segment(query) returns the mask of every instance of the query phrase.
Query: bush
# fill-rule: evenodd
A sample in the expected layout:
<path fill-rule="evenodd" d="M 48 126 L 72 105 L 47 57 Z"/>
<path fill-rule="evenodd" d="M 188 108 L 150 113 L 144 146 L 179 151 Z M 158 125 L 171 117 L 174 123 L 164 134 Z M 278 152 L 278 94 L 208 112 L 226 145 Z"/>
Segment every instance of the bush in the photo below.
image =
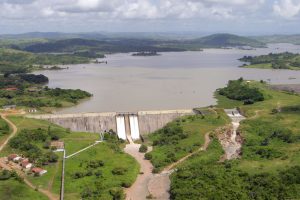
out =
<path fill-rule="evenodd" d="M 129 188 L 132 184 L 130 182 L 126 181 L 124 182 L 122 182 L 121 186 L 125 188 Z"/>
<path fill-rule="evenodd" d="M 144 156 L 145 159 L 147 160 L 151 160 L 152 158 L 152 154 L 150 153 L 146 153 Z"/>
<path fill-rule="evenodd" d="M 113 198 L 113 200 L 121 200 L 125 199 L 125 195 L 122 189 L 120 188 L 114 188 L 110 190 L 110 193 Z"/>
<path fill-rule="evenodd" d="M 242 101 L 244 101 L 244 104 L 252 104 L 255 102 L 264 100 L 264 96 L 263 95 L 259 90 L 258 88 L 252 88 L 247 84 L 246 84 L 242 78 L 241 78 L 237 80 L 233 80 L 229 81 L 227 87 L 219 89 L 218 92 L 220 95 L 225 96 L 230 99 Z"/>
<path fill-rule="evenodd" d="M 139 152 L 143 153 L 147 152 L 148 148 L 146 145 L 142 144 L 139 149 Z"/>
<path fill-rule="evenodd" d="M 114 168 L 112 171 L 112 174 L 115 175 L 124 175 L 127 171 L 127 169 L 123 167 L 116 167 L 118 168 Z"/>

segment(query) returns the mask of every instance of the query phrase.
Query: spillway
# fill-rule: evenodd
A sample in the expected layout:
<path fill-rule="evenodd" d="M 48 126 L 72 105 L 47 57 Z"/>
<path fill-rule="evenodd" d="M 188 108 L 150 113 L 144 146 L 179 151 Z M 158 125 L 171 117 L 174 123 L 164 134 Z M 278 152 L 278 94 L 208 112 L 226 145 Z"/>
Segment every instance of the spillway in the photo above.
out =
<path fill-rule="evenodd" d="M 125 117 L 123 116 L 116 116 L 117 128 L 117 133 L 119 138 L 125 140 L 127 139 L 126 134 L 125 121 Z"/>
<path fill-rule="evenodd" d="M 130 128 L 131 136 L 132 140 L 136 140 L 140 139 L 140 134 L 139 130 L 138 117 L 137 115 L 131 115 L 129 116 L 130 124 Z"/>

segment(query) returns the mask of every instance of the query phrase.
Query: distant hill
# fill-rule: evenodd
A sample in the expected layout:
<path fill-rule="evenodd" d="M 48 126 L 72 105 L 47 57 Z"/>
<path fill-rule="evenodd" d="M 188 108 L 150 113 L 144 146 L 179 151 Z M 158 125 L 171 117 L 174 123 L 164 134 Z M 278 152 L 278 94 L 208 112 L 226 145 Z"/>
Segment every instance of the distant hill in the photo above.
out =
<path fill-rule="evenodd" d="M 249 38 L 230 34 L 215 34 L 211 35 L 204 37 L 198 39 L 190 40 L 191 45 L 192 44 L 201 46 L 205 48 L 206 47 L 210 48 L 212 47 L 216 48 L 223 47 L 233 47 L 242 46 L 259 47 L 263 47 L 265 46 L 263 42 L 260 42 L 254 39 Z"/>
<path fill-rule="evenodd" d="M 30 33 L 14 34 L 6 34 L 0 35 L 0 39 L 50 39 L 54 40 L 63 39 L 80 38 L 87 39 L 102 39 L 107 37 L 102 34 L 98 33 L 70 33 L 52 32 L 28 32 Z"/>
<path fill-rule="evenodd" d="M 39 32 L 34 32 L 30 33 L 27 33 L 15 35 L 0 35 L 0 46 L 37 53 L 49 53 L 56 52 L 61 53 L 65 52 L 72 53 L 80 51 L 98 52 L 105 53 L 133 52 L 148 51 L 164 52 L 193 50 L 197 51 L 203 48 L 242 47 L 240 46 L 261 47 L 265 47 L 264 43 L 251 38 L 228 34 L 216 34 L 194 39 L 190 38 L 173 39 L 164 37 L 164 33 L 159 34 L 155 33 L 151 37 L 151 33 L 142 33 L 136 34 L 134 33 L 125 35 L 113 33 L 71 33 L 47 32 L 43 33 Z"/>
<path fill-rule="evenodd" d="M 288 43 L 300 45 L 300 34 L 297 34 L 293 35 L 276 35 L 262 36 L 258 36 L 252 37 L 252 38 L 265 43 Z"/>
<path fill-rule="evenodd" d="M 154 51 L 158 52 L 181 51 L 185 51 L 186 49 L 176 47 L 160 46 L 161 42 L 155 40 L 145 39 L 112 39 L 94 40 L 78 38 L 74 38 L 70 39 L 67 39 L 51 41 L 43 43 L 39 43 L 26 46 L 21 50 L 37 53 L 65 52 L 89 51 L 96 52 L 112 53 L 127 52 Z"/>

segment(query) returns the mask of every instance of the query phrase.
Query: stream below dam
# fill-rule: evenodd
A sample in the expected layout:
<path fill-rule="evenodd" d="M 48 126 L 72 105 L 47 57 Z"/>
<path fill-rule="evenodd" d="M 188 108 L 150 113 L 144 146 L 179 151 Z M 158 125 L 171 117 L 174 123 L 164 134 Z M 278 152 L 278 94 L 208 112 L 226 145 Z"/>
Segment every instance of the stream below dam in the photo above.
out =
<path fill-rule="evenodd" d="M 91 99 L 82 102 L 76 106 L 55 111 L 57 113 L 75 113 L 98 112 L 124 112 L 128 111 L 133 112 L 144 110 L 191 109 L 189 108 L 208 106 L 216 103 L 214 93 L 217 88 L 224 87 L 229 80 L 236 79 L 243 77 L 246 79 L 259 80 L 264 80 L 273 84 L 300 84 L 300 71 L 284 70 L 253 69 L 239 68 L 243 63 L 237 59 L 247 55 L 259 55 L 271 53 L 288 52 L 300 53 L 300 46 L 288 44 L 271 44 L 266 48 L 249 50 L 233 49 L 205 49 L 204 51 L 192 52 L 166 52 L 159 56 L 151 56 L 147 57 L 133 56 L 129 53 L 115 54 L 109 54 L 103 59 L 99 59 L 99 61 L 106 61 L 109 63 L 72 65 L 66 65 L 67 69 L 56 71 L 36 71 L 35 74 L 43 74 L 49 77 L 50 81 L 48 86 L 53 88 L 58 87 L 62 88 L 79 89 L 86 90 L 94 95 Z"/>

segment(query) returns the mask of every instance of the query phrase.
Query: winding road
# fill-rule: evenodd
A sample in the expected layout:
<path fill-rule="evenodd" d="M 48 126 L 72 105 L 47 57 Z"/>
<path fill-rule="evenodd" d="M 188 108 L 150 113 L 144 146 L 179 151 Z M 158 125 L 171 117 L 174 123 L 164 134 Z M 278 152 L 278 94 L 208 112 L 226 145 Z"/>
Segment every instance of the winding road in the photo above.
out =
<path fill-rule="evenodd" d="M 1 114 L 1 118 L 8 123 L 11 128 L 12 128 L 12 132 L 6 140 L 1 144 L 0 149 L 0 153 L 4 148 L 7 144 L 8 144 L 9 140 L 15 136 L 18 130 L 14 123 L 13 123 L 8 119 L 6 114 Z"/>

